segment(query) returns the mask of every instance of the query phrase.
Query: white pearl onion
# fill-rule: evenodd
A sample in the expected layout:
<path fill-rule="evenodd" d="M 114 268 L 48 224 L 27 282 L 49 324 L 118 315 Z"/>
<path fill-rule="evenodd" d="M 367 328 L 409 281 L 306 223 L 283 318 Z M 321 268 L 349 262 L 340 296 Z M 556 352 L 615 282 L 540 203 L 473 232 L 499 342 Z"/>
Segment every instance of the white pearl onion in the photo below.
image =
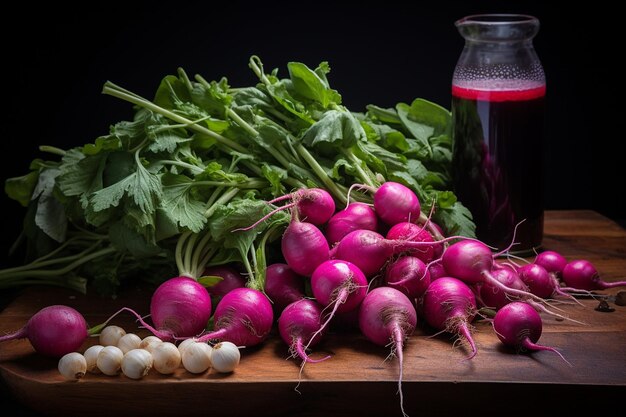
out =
<path fill-rule="evenodd" d="M 212 350 L 211 359 L 212 366 L 217 372 L 224 373 L 232 372 L 238 365 L 240 361 L 240 352 L 238 348 L 235 344 L 225 341 L 227 342 L 221 342 L 215 345 Z"/>
<path fill-rule="evenodd" d="M 118 374 L 120 370 L 121 364 L 124 354 L 118 347 L 114 346 L 105 346 L 98 355 L 97 362 L 97 366 L 100 371 L 106 375 L 113 376 Z"/>
<path fill-rule="evenodd" d="M 185 352 L 184 351 L 190 344 L 195 343 L 196 343 L 196 340 L 192 338 L 191 338 L 183 340 L 178 346 L 178 349 L 181 355 Z"/>
<path fill-rule="evenodd" d="M 211 366 L 211 360 L 210 360 L 212 348 L 206 343 L 191 343 L 183 350 L 182 357 L 182 362 L 185 369 L 192 373 L 201 373 L 206 371 Z"/>
<path fill-rule="evenodd" d="M 118 326 L 111 325 L 104 328 L 100 334 L 99 341 L 100 345 L 105 346 L 116 346 L 120 338 L 126 334 L 125 330 Z"/>
<path fill-rule="evenodd" d="M 77 380 L 83 377 L 87 370 L 87 364 L 85 358 L 82 354 L 76 352 L 72 352 L 65 355 L 59 360 L 58 367 L 59 372 L 68 380 Z"/>
<path fill-rule="evenodd" d="M 100 352 L 105 346 L 99 345 L 95 345 L 90 347 L 84 352 L 84 356 L 86 360 L 87 370 L 88 372 L 98 374 L 96 373 L 101 373 L 97 366 L 97 359 Z"/>
<path fill-rule="evenodd" d="M 148 336 L 141 341 L 139 348 L 144 349 L 151 353 L 153 353 L 154 349 L 159 345 L 163 343 L 163 341 L 159 338 L 155 336 Z"/>
<path fill-rule="evenodd" d="M 144 349 L 132 349 L 125 354 L 121 363 L 121 368 L 124 375 L 132 379 L 139 379 L 148 374 L 153 364 L 153 359 L 151 353 Z"/>
<path fill-rule="evenodd" d="M 121 349 L 124 354 L 125 354 L 131 350 L 135 349 L 139 349 L 142 341 L 140 337 L 133 333 L 127 333 L 119 339 L 118 344 L 117 342 L 117 347 Z"/>
<path fill-rule="evenodd" d="M 153 360 L 153 366 L 160 374 L 171 374 L 181 365 L 181 355 L 178 348 L 174 344 L 167 342 L 163 342 L 154 348 L 152 352 Z"/>

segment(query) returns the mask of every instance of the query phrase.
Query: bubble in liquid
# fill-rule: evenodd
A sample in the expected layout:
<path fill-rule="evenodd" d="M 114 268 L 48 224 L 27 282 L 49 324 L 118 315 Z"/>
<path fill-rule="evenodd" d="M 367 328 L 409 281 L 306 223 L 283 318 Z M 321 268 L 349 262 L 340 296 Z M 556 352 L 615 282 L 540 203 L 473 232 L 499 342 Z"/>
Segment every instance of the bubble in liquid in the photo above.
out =
<path fill-rule="evenodd" d="M 463 88 L 475 90 L 498 91 L 510 91 L 534 89 L 545 85 L 545 77 L 542 66 L 537 63 L 523 69 L 515 65 L 503 64 L 496 64 L 485 67 L 463 66 L 457 66 L 454 73 L 453 80 L 453 85 Z"/>

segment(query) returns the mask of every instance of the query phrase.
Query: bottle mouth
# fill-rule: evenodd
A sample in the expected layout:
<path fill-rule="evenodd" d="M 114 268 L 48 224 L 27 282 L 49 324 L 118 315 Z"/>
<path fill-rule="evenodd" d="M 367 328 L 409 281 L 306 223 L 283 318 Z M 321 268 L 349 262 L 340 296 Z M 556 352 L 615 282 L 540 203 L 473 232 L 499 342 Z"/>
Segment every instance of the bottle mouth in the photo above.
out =
<path fill-rule="evenodd" d="M 458 26 L 466 24 L 502 25 L 521 24 L 527 24 L 538 23 L 538 19 L 534 16 L 521 14 L 477 14 L 464 17 L 456 21 L 454 25 Z"/>
<path fill-rule="evenodd" d="M 535 16 L 520 14 L 477 14 L 464 17 L 456 21 L 455 24 L 460 33 L 466 40 L 495 42 L 500 41 L 515 41 L 531 39 L 536 35 L 539 29 L 539 21 Z"/>

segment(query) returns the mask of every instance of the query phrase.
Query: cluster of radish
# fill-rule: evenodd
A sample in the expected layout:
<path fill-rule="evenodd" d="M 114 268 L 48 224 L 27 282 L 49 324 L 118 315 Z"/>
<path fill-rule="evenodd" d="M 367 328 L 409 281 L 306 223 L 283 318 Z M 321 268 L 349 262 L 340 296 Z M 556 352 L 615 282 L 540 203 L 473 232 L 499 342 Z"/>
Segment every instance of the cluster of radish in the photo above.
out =
<path fill-rule="evenodd" d="M 270 334 L 276 314 L 279 332 L 293 357 L 300 357 L 303 365 L 328 359 L 311 357 L 310 349 L 322 340 L 334 318 L 353 318 L 365 337 L 379 346 L 390 346 L 398 359 L 400 405 L 403 410 L 402 389 L 403 347 L 417 325 L 418 315 L 433 328 L 457 335 L 469 345 L 471 359 L 477 352 L 470 326 L 481 306 L 498 310 L 492 322 L 496 334 L 503 343 L 521 349 L 558 351 L 536 344 L 543 330 L 539 311 L 564 318 L 551 307 L 549 297 L 570 296 L 626 283 L 604 283 L 589 261 L 578 260 L 569 262 L 554 252 L 544 252 L 531 264 L 520 266 L 512 262 L 496 262 L 497 254 L 480 241 L 459 236 L 444 237 L 440 228 L 422 213 L 418 197 L 401 183 L 387 182 L 376 188 L 360 186 L 373 195 L 373 205 L 355 202 L 338 211 L 331 196 L 322 189 L 300 190 L 271 202 L 291 201 L 273 211 L 289 208 L 293 218 L 282 236 L 281 250 L 284 261 L 267 266 L 264 292 L 246 287 L 246 279 L 229 265 L 209 268 L 203 275 L 221 276 L 222 281 L 208 290 L 193 278 L 182 276 L 165 281 L 153 294 L 150 306 L 150 323 L 130 308 L 119 310 L 131 312 L 155 338 L 132 338 L 132 348 L 126 352 L 120 347 L 102 345 L 84 353 L 85 369 L 106 371 L 98 365 L 101 355 L 109 351 L 124 374 L 124 357 L 134 363 L 128 377 L 140 376 L 151 367 L 162 373 L 176 367 L 161 365 L 161 356 L 176 355 L 189 372 L 204 372 L 211 364 L 217 371 L 233 369 L 216 364 L 217 344 L 213 348 L 205 342 L 222 342 L 221 347 L 229 346 L 231 364 L 240 361 L 237 346 L 254 346 L 264 341 Z M 0 340 L 28 337 L 37 351 L 55 357 L 77 351 L 90 333 L 81 314 L 54 306 L 36 313 L 24 328 Z M 83 369 L 83 361 L 73 354 L 61 360 L 68 369 L 62 373 L 73 378 Z M 213 328 L 207 332 L 207 324 L 212 316 Z M 271 216 L 273 212 L 251 225 L 248 229 Z M 185 340 L 177 347 L 173 344 Z"/>
<path fill-rule="evenodd" d="M 187 339 L 177 346 L 170 342 L 164 342 L 156 336 L 149 336 L 143 339 L 133 333 L 126 333 L 124 329 L 118 326 L 106 326 L 99 335 L 99 344 L 90 347 L 82 354 L 78 352 L 70 352 L 61 357 L 58 363 L 58 370 L 66 379 L 75 380 L 82 378 L 87 372 L 95 374 L 101 373 L 110 376 L 122 374 L 131 379 L 140 379 L 147 375 L 153 368 L 159 373 L 165 375 L 173 374 L 181 365 L 189 372 L 197 374 L 206 372 L 210 367 L 219 373 L 228 373 L 234 371 L 240 360 L 240 353 L 237 346 L 229 342 L 221 342 L 213 346 L 206 343 L 197 342 L 194 338 Z"/>
<path fill-rule="evenodd" d="M 376 188 L 359 186 L 373 193 L 373 205 L 355 202 L 335 213 L 334 202 L 324 190 L 301 190 L 291 195 L 292 202 L 284 206 L 292 209 L 292 220 L 282 237 L 281 250 L 286 263 L 271 265 L 267 271 L 265 291 L 279 313 L 278 325 L 281 337 L 289 345 L 292 355 L 300 357 L 303 362 L 318 362 L 329 358 L 311 359 L 307 351 L 322 339 L 330 321 L 338 315 L 355 317 L 363 335 L 378 346 L 390 346 L 398 359 L 400 404 L 403 410 L 401 383 L 402 379 L 403 345 L 416 328 L 418 313 L 433 328 L 458 335 L 470 345 L 471 358 L 478 353 L 471 334 L 470 324 L 477 314 L 480 305 L 498 310 L 492 322 L 495 332 L 504 344 L 525 350 L 551 350 L 563 358 L 554 348 L 536 345 L 543 329 L 539 311 L 565 318 L 550 307 L 549 297 L 579 293 L 576 288 L 587 290 L 619 285 L 602 283 L 596 272 L 591 275 L 588 261 L 572 261 L 561 266 L 562 271 L 547 263 L 554 252 L 538 256 L 536 263 L 519 267 L 513 263 L 499 264 L 494 260 L 505 251 L 494 255 L 489 247 L 477 240 L 457 236 L 443 237 L 442 231 L 423 214 L 417 197 L 409 188 L 394 182 L 387 182 Z M 310 287 L 314 300 L 306 299 L 303 276 L 310 278 Z M 579 279 L 569 287 L 562 287 L 557 280 L 560 273 L 566 283 Z M 551 290 L 546 290 L 538 283 L 546 278 Z M 592 284 L 583 284 L 581 276 L 588 276 Z"/>

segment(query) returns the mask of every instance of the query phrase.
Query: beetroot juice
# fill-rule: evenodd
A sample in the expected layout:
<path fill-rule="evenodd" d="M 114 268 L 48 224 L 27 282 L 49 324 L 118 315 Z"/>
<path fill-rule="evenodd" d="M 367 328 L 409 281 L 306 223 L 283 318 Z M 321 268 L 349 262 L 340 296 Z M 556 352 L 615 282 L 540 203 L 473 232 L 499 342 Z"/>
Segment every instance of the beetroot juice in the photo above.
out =
<path fill-rule="evenodd" d="M 516 245 L 511 248 L 511 252 L 528 253 L 541 245 L 543 230 L 543 187 L 542 146 L 544 131 L 545 84 L 531 81 L 514 80 L 498 84 L 481 79 L 482 83 L 469 81 L 452 85 L 452 109 L 454 129 L 453 174 L 456 194 L 461 202 L 470 209 L 477 227 L 477 237 L 489 245 L 501 249 L 505 248 L 512 242 L 515 226 L 521 222 L 515 236 Z"/>

